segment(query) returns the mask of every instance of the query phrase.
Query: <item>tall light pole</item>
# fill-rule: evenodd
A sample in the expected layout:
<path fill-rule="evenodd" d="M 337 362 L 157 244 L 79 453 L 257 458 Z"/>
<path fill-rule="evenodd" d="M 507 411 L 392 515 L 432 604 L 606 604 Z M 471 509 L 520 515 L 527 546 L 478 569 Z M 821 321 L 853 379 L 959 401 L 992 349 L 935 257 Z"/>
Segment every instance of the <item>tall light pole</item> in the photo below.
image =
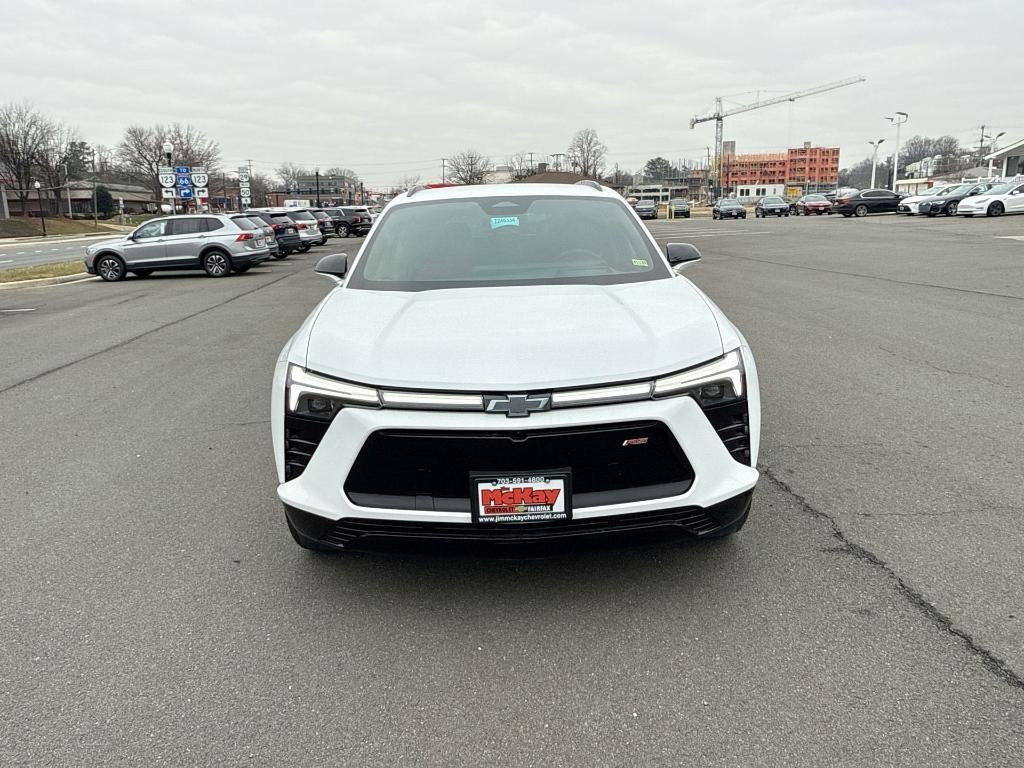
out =
<path fill-rule="evenodd" d="M 1001 136 L 1005 135 L 1005 131 L 1000 132 L 993 137 L 985 134 L 984 131 L 985 126 L 982 126 L 982 133 L 979 148 L 979 158 L 984 157 L 984 143 L 987 138 L 991 141 L 989 149 L 991 154 L 996 151 L 996 142 Z M 988 176 L 991 177 L 993 173 L 993 167 L 994 159 L 990 159 L 988 167 Z"/>
<path fill-rule="evenodd" d="M 896 126 L 896 145 L 894 153 L 892 187 L 892 191 L 896 191 L 898 175 L 900 139 L 900 126 L 908 120 L 908 114 L 904 112 L 898 111 L 892 116 L 885 117 Z"/>
<path fill-rule="evenodd" d="M 45 220 L 45 212 L 43 206 L 41 194 L 41 185 L 39 181 L 35 181 L 33 185 L 34 188 L 37 193 L 37 197 L 39 201 L 40 217 L 41 215 L 43 237 L 47 236 Z"/>
<path fill-rule="evenodd" d="M 172 155 L 174 147 L 172 143 L 168 140 L 165 140 L 162 146 L 162 148 L 167 166 L 173 169 Z M 175 198 L 171 197 L 172 215 L 176 214 L 176 205 Z M 176 185 L 174 189 L 176 195 Z"/>
<path fill-rule="evenodd" d="M 870 188 L 875 188 L 876 178 L 876 169 L 877 155 L 879 147 L 885 140 L 884 138 L 880 138 L 876 141 L 868 141 L 873 147 L 872 162 Z"/>

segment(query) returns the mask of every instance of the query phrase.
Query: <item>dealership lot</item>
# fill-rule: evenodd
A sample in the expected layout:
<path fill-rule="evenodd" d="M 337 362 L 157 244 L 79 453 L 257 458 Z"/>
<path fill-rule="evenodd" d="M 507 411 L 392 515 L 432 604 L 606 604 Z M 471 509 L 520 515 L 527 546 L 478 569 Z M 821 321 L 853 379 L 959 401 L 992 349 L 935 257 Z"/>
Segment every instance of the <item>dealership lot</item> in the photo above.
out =
<path fill-rule="evenodd" d="M 269 376 L 280 347 L 331 285 L 310 270 L 320 254 L 358 247 L 361 241 L 340 242 L 221 281 L 185 272 L 105 285 L 97 281 L 0 292 L 0 406 L 4 424 L 0 630 L 0 753 L 16 763 L 121 764 L 140 758 L 173 764 L 330 762 L 342 752 L 355 764 L 515 762 L 572 765 L 652 764 L 1011 765 L 1024 747 L 1024 614 L 1017 571 L 1024 554 L 1020 457 L 1024 451 L 1023 364 L 1024 216 L 990 220 L 881 217 L 651 222 L 660 242 L 693 240 L 706 257 L 688 273 L 742 328 L 758 357 L 764 406 L 761 480 L 749 526 L 723 543 L 663 542 L 618 549 L 584 549 L 522 560 L 417 554 L 314 556 L 291 543 L 276 499 L 269 430 Z"/>

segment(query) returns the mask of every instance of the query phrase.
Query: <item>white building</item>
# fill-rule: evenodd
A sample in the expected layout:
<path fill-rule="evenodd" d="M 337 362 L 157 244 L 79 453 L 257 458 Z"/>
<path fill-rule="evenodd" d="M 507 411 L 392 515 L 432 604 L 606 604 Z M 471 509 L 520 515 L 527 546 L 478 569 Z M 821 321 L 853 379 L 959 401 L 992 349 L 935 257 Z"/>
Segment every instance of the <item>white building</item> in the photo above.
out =
<path fill-rule="evenodd" d="M 767 196 L 784 196 L 786 188 L 784 184 L 763 184 L 745 185 L 737 185 L 736 190 L 736 197 L 740 199 L 756 199 Z"/>
<path fill-rule="evenodd" d="M 989 175 L 993 175 L 1011 178 L 1024 174 L 1024 139 L 1015 142 L 984 157 L 988 161 Z"/>

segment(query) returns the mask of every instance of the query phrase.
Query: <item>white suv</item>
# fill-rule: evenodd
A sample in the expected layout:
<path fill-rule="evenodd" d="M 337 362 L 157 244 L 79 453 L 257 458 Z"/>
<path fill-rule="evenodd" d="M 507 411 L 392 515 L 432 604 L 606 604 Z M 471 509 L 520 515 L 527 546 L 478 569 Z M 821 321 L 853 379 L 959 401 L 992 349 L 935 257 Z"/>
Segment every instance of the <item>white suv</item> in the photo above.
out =
<path fill-rule="evenodd" d="M 415 189 L 390 203 L 352 264 L 344 254 L 327 255 L 316 268 L 339 282 L 286 344 L 275 367 L 271 414 L 278 483 L 290 531 L 301 547 L 340 550 L 382 538 L 513 542 L 650 529 L 713 537 L 734 533 L 746 521 L 757 476 L 760 406 L 755 362 L 743 336 L 706 295 L 677 272 L 700 257 L 692 244 L 670 243 L 665 254 L 619 195 L 594 183 L 568 186 L 532 184 Z"/>

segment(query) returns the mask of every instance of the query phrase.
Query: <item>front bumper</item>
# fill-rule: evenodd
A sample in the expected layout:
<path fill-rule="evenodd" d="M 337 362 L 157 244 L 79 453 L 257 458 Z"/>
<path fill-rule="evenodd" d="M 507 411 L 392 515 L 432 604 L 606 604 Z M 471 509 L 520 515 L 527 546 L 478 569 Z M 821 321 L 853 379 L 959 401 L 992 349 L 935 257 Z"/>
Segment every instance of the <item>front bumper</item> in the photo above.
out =
<path fill-rule="evenodd" d="M 436 508 L 432 500 L 411 509 L 384 506 L 387 500 L 373 499 L 374 507 L 354 502 L 345 487 L 370 436 L 383 431 L 413 431 L 483 433 L 581 429 L 651 421 L 664 426 L 684 453 L 692 478 L 680 493 L 619 502 L 575 506 L 571 522 L 546 525 L 571 527 L 560 533 L 574 535 L 576 531 L 637 525 L 682 527 L 696 534 L 708 533 L 729 522 L 707 523 L 725 520 L 731 512 L 708 510 L 751 491 L 759 478 L 756 468 L 736 460 L 697 402 L 687 397 L 538 412 L 525 419 L 510 419 L 482 412 L 419 411 L 388 409 L 343 408 L 330 424 L 299 476 L 285 482 L 284 381 L 287 362 L 279 362 L 275 375 L 272 420 L 279 483 L 278 494 L 299 533 L 320 541 L 333 529 L 331 546 L 345 546 L 340 530 L 349 529 L 357 537 L 387 535 L 386 530 L 401 530 L 422 538 L 433 534 L 446 539 L 454 534 L 471 538 L 480 534 L 470 512 Z M 756 464 L 760 419 L 756 371 L 747 351 L 743 352 L 748 381 L 748 421 L 751 464 Z M 508 467 L 509 471 L 551 470 L 555 467 Z M 564 456 L 564 465 L 572 467 L 573 456 Z"/>
<path fill-rule="evenodd" d="M 991 201 L 986 201 L 982 203 L 977 203 L 965 201 L 959 204 L 957 210 L 957 214 L 969 214 L 973 215 L 986 213 Z"/>
<path fill-rule="evenodd" d="M 912 203 L 908 204 L 901 201 L 896 208 L 899 213 L 910 214 L 915 214 L 919 213 L 919 203 Z"/>

